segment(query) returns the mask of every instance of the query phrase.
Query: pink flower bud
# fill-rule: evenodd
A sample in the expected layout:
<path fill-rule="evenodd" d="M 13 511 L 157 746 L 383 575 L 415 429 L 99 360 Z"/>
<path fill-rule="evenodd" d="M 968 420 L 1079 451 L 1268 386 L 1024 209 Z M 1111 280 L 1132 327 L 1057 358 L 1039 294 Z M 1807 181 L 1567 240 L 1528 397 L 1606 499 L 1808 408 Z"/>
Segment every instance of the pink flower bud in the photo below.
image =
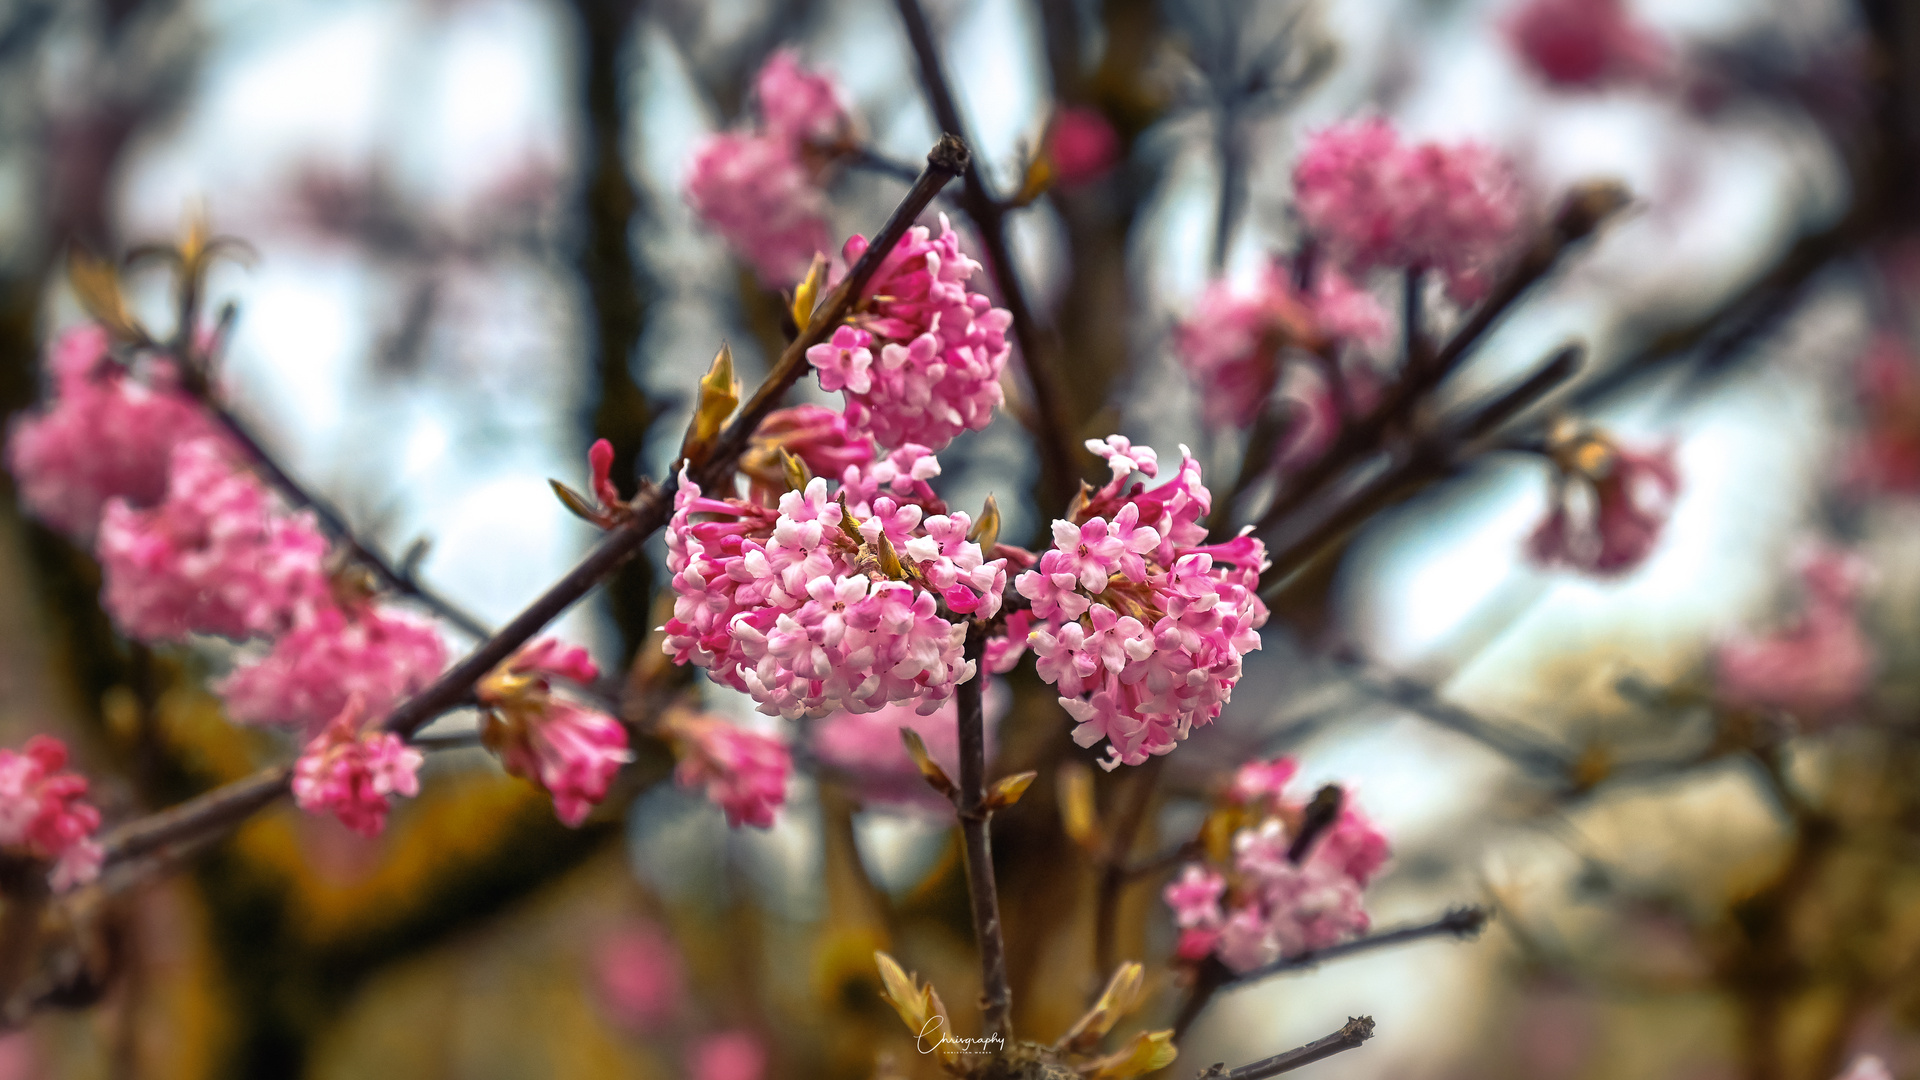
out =
<path fill-rule="evenodd" d="M 308 743 L 296 764 L 291 786 L 297 804 L 309 813 L 333 812 L 347 828 L 371 838 L 382 832 L 390 806 L 390 795 L 413 797 L 419 792 L 417 772 L 424 759 L 420 751 L 406 746 L 396 734 L 380 729 L 377 717 L 369 724 L 364 699 L 356 693 L 322 731 Z"/>

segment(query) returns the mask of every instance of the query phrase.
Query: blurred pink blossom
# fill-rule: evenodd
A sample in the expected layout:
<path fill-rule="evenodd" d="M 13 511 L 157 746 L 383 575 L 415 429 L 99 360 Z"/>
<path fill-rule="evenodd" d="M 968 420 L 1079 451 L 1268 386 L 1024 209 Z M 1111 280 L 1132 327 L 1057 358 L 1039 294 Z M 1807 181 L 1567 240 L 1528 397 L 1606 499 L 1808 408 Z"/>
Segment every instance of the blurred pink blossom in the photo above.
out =
<path fill-rule="evenodd" d="M 446 649 L 439 632 L 428 622 L 366 602 L 338 607 L 329 604 L 318 608 L 276 641 L 267 655 L 241 666 L 216 685 L 233 720 L 243 723 L 300 727 L 312 732 L 340 713 L 351 696 L 358 695 L 368 713 L 382 718 L 400 701 L 426 686 L 446 664 Z"/>
<path fill-rule="evenodd" d="M 1055 182 L 1063 188 L 1078 187 L 1099 179 L 1112 169 L 1120 155 L 1120 140 L 1105 116 L 1097 109 L 1080 106 L 1068 106 L 1059 109 L 1055 114 L 1047 136 L 1047 155 L 1052 164 Z"/>
<path fill-rule="evenodd" d="M 479 682 L 475 693 L 483 712 L 482 739 L 510 774 L 535 781 L 551 794 L 560 821 L 577 828 L 595 805 L 604 800 L 617 770 L 633 759 L 625 726 L 615 718 L 556 696 L 552 682 L 557 679 L 587 686 L 599 672 L 583 650 L 547 638 L 526 647 Z"/>
<path fill-rule="evenodd" d="M 721 133 L 709 137 L 696 149 L 693 166 L 685 182 L 685 196 L 697 215 L 720 234 L 769 287 L 789 288 L 803 276 L 815 253 L 828 248 L 827 202 L 793 145 L 774 137 L 737 133 Z"/>
<path fill-rule="evenodd" d="M 22 505 L 32 514 L 79 542 L 91 542 L 108 499 L 120 498 L 137 507 L 153 506 L 166 497 L 168 466 L 173 447 L 184 441 L 214 434 L 215 426 L 198 404 L 177 388 L 174 367 L 166 360 L 149 361 L 145 380 L 138 379 L 109 358 L 109 335 L 99 326 L 87 324 L 63 333 L 52 345 L 48 363 L 53 387 L 49 399 L 39 411 L 18 417 L 11 426 L 6 447 L 6 465 L 19 482 Z"/>
<path fill-rule="evenodd" d="M 636 920 L 603 937 L 597 944 L 594 961 L 601 999 L 615 1021 L 625 1027 L 642 1031 L 658 1030 L 676 1017 L 685 988 L 682 958 L 677 947 L 658 925 L 644 920 Z"/>
<path fill-rule="evenodd" d="M 1788 709 L 1806 719 L 1816 719 L 1854 704 L 1866 690 L 1874 670 L 1875 650 L 1857 621 L 1856 600 L 1866 570 L 1856 557 L 1825 547 L 1801 558 L 1804 604 L 1799 619 L 1769 636 L 1740 638 L 1720 645 L 1715 658 L 1720 695 L 1731 704 Z"/>
<path fill-rule="evenodd" d="M 382 730 L 378 713 L 369 720 L 364 699 L 357 693 L 350 696 L 341 711 L 306 746 L 296 763 L 291 785 L 296 804 L 310 813 L 332 812 L 348 828 L 367 837 L 376 836 L 384 829 L 392 795 L 412 797 L 418 794 L 417 772 L 424 759 L 420 751 L 406 746 L 397 734 Z"/>
<path fill-rule="evenodd" d="M 1443 275 L 1450 295 L 1464 304 L 1479 299 L 1518 239 L 1527 212 L 1525 191 L 1511 162 L 1492 150 L 1471 142 L 1405 144 L 1386 121 L 1376 118 L 1329 127 L 1310 138 L 1293 173 L 1298 211 L 1308 231 L 1341 266 L 1358 275 L 1379 268 L 1431 270 Z"/>
<path fill-rule="evenodd" d="M 1893 1073 L 1883 1061 L 1875 1055 L 1865 1054 L 1856 1057 L 1850 1065 L 1836 1080 L 1894 1080 Z"/>
<path fill-rule="evenodd" d="M 50 882 L 55 891 L 63 892 L 97 878 L 104 852 L 93 836 L 102 821 L 98 810 L 83 800 L 90 786 L 85 776 L 65 771 L 68 761 L 68 750 L 60 740 L 46 735 L 34 735 L 20 751 L 0 748 L 0 846 L 15 854 L 54 863 Z"/>
<path fill-rule="evenodd" d="M 791 754 L 780 740 L 740 729 L 717 717 L 683 715 L 669 719 L 664 725 L 681 757 L 675 771 L 675 782 L 686 788 L 704 786 L 708 799 L 724 810 L 730 827 L 745 824 L 763 828 L 772 826 L 776 812 L 784 803 L 787 779 L 791 769 Z"/>
<path fill-rule="evenodd" d="M 784 143 L 832 147 L 849 138 L 852 123 L 838 86 L 831 78 L 807 70 L 799 64 L 797 51 L 782 47 L 771 54 L 756 77 L 755 90 L 766 132 L 771 137 Z"/>
<path fill-rule="evenodd" d="M 704 1037 L 692 1048 L 690 1067 L 693 1080 L 761 1080 L 765 1071 L 767 1054 L 759 1039 L 750 1033 L 742 1031 L 728 1031 Z"/>
<path fill-rule="evenodd" d="M 929 786 L 902 742 L 901 728 L 910 728 L 920 735 L 933 759 L 952 776 L 958 776 L 957 704 L 950 700 L 933 713 L 922 715 L 912 705 L 896 704 L 865 714 L 838 712 L 818 721 L 811 730 L 810 749 L 821 762 L 846 774 L 860 798 L 868 804 L 951 812 L 951 805 Z M 985 686 L 983 707 L 988 759 L 992 757 L 998 723 L 1010 704 L 1010 697 L 1001 681 L 994 680 Z"/>
<path fill-rule="evenodd" d="M 1665 528 L 1681 485 L 1672 445 L 1649 451 L 1628 450 L 1595 433 L 1581 433 L 1568 438 L 1551 451 L 1558 468 L 1550 511 L 1530 537 L 1527 548 L 1533 559 L 1545 566 L 1563 565 L 1601 577 L 1624 575 L 1639 567 L 1651 553 Z"/>
<path fill-rule="evenodd" d="M 323 564 L 328 545 L 309 513 L 281 513 L 264 485 L 236 461 L 221 440 L 205 436 L 173 447 L 166 500 L 151 510 L 137 509 L 123 498 L 107 502 L 97 549 L 105 580 L 103 602 L 119 627 L 130 636 L 151 641 L 178 641 L 195 632 L 238 639 L 282 633 L 317 606 L 330 603 Z"/>
<path fill-rule="evenodd" d="M 1657 34 L 1635 20 L 1624 0 L 1528 0 L 1508 15 L 1503 27 L 1514 49 L 1534 72 L 1557 87 L 1592 89 L 1608 83 L 1658 82 L 1669 73 L 1673 61 L 1668 46 Z"/>

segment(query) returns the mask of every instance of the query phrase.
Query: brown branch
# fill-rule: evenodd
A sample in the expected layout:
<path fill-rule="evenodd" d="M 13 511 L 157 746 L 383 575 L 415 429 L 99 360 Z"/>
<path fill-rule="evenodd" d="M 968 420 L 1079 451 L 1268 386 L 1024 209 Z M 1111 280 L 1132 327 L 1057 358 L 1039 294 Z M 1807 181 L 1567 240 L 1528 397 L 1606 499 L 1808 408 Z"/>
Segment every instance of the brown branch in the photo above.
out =
<path fill-rule="evenodd" d="M 1358 1047 L 1375 1034 L 1375 1024 L 1371 1017 L 1351 1018 L 1339 1031 L 1313 1042 L 1281 1054 L 1228 1071 L 1224 1065 L 1215 1065 L 1200 1076 L 1203 1080 L 1222 1078 L 1229 1080 L 1260 1080 L 1294 1070 Z"/>
<path fill-rule="evenodd" d="M 986 801 L 983 702 L 985 626 L 977 620 L 969 622 L 965 646 L 965 658 L 975 666 L 975 676 L 957 688 L 960 783 L 952 798 L 962 829 L 971 914 L 979 951 L 982 974 L 981 1004 L 987 1033 L 1010 1037 L 1011 994 L 1005 944 L 991 854 L 990 827 L 991 810 Z"/>
<path fill-rule="evenodd" d="M 1144 819 L 1166 759 L 1160 755 L 1134 770 L 1123 793 L 1102 859 L 1096 902 L 1094 950 L 1095 973 L 1109 973 L 1117 966 L 1116 945 L 1119 906 L 1125 886 L 1138 879 L 1128 862 L 1135 838 Z"/>
<path fill-rule="evenodd" d="M 473 686 L 638 550 L 668 520 L 678 479 L 646 489 L 632 501 L 626 518 L 608 531 L 596 547 L 573 569 L 500 630 L 386 717 L 385 728 L 408 737 L 435 718 L 470 701 Z M 761 387 L 722 432 L 705 462 L 690 472 L 703 489 L 716 489 L 730 480 L 754 430 L 807 369 L 806 350 L 824 340 L 850 314 L 884 258 L 941 188 L 964 170 L 968 157 L 965 145 L 947 135 L 929 153 L 928 166 L 844 280 L 817 309 L 805 330 L 787 347 Z M 241 821 L 287 792 L 292 769 L 280 764 L 114 830 L 105 839 L 109 860 L 123 859 L 196 836 L 204 830 L 222 830 Z"/>
<path fill-rule="evenodd" d="M 1012 318 L 1012 326 L 1033 395 L 1036 416 L 1033 428 L 1041 457 L 1043 505 L 1064 507 L 1072 495 L 1077 476 L 1071 439 L 1076 427 L 1070 420 L 1064 393 L 1044 352 L 1040 331 L 1011 255 L 1005 228 L 1006 207 L 987 189 L 977 161 L 968 161 L 960 204 L 980 233 L 988 264 Z M 895 0 L 919 66 L 923 88 L 940 129 L 976 146 L 957 104 L 919 0 Z"/>

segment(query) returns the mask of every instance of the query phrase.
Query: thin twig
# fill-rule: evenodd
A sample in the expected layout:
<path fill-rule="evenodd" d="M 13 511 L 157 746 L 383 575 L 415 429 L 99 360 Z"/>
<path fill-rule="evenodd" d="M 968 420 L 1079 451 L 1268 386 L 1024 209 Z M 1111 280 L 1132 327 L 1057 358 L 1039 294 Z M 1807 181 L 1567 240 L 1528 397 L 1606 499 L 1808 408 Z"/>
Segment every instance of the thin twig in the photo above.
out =
<path fill-rule="evenodd" d="M 1351 1018 L 1339 1031 L 1293 1050 L 1228 1071 L 1223 1065 L 1216 1065 L 1201 1075 L 1202 1080 L 1224 1077 L 1228 1080 L 1260 1080 L 1294 1070 L 1360 1046 L 1375 1034 L 1375 1024 L 1371 1017 Z"/>
<path fill-rule="evenodd" d="M 1235 975 L 1224 981 L 1220 988 L 1227 989 L 1262 980 L 1275 975 L 1308 969 L 1330 961 L 1378 949 L 1433 937 L 1450 936 L 1460 939 L 1475 937 L 1492 917 L 1489 909 L 1479 906 L 1468 906 L 1450 910 L 1438 919 L 1379 932 L 1318 950 L 1311 950 L 1290 956 L 1263 967 Z"/>
<path fill-rule="evenodd" d="M 1042 490 L 1045 506 L 1064 506 L 1072 494 L 1076 477 L 1072 439 L 1076 426 L 1070 422 L 1063 391 L 1043 349 L 1042 336 L 1011 255 L 1005 228 L 1006 208 L 986 186 L 977 160 L 968 160 L 960 204 L 980 233 L 988 264 L 1012 318 L 1012 326 L 1033 395 L 1036 418 L 1034 429 L 1042 464 Z M 960 112 L 920 0 L 896 0 L 934 118 L 942 131 L 958 136 L 970 146 L 976 145 Z"/>
<path fill-rule="evenodd" d="M 1094 952 L 1096 973 L 1110 972 L 1117 966 L 1116 945 L 1119 907 L 1125 887 L 1137 879 L 1129 865 L 1130 854 L 1166 760 L 1163 756 L 1154 758 L 1134 771 L 1123 790 L 1103 857 L 1096 901 Z"/>
<path fill-rule="evenodd" d="M 440 715 L 470 701 L 474 685 L 633 554 L 668 520 L 678 477 L 662 485 L 650 486 L 632 501 L 626 519 L 612 528 L 580 563 L 507 624 L 386 718 L 385 728 L 407 737 Z M 928 166 L 844 280 L 817 309 L 805 330 L 787 347 L 760 388 L 722 432 L 705 462 L 691 471 L 696 482 L 713 491 L 730 480 L 754 430 L 807 369 L 806 350 L 824 340 L 851 313 L 884 258 L 941 188 L 964 171 L 968 156 L 965 145 L 947 135 L 929 152 Z M 104 841 L 109 861 L 123 859 L 210 831 L 231 827 L 287 792 L 292 768 L 280 764 L 112 830 Z"/>
<path fill-rule="evenodd" d="M 969 623 L 965 646 L 965 658 L 975 666 L 976 676 L 957 687 L 959 786 L 953 797 L 962 832 L 972 919 L 979 951 L 982 975 L 981 1003 L 986 1032 L 1010 1039 L 1011 994 L 1004 937 L 991 854 L 990 829 L 991 810 L 986 801 L 985 774 L 986 767 L 982 694 L 985 626 L 976 620 Z"/>

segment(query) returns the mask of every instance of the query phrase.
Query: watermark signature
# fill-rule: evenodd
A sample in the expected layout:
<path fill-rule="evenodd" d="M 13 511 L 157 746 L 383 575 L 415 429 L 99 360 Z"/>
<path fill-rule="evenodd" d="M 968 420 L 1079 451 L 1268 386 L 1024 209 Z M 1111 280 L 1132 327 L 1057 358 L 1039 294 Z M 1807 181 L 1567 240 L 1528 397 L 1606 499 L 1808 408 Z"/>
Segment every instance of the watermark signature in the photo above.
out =
<path fill-rule="evenodd" d="M 921 1054 L 932 1054 L 943 1046 L 951 1045 L 957 1053 L 965 1055 L 984 1055 L 997 1053 L 1004 1049 L 1003 1036 L 999 1033 L 970 1038 L 956 1036 L 943 1030 L 946 1018 L 940 1015 L 933 1015 L 928 1018 L 917 1039 L 917 1048 Z"/>

